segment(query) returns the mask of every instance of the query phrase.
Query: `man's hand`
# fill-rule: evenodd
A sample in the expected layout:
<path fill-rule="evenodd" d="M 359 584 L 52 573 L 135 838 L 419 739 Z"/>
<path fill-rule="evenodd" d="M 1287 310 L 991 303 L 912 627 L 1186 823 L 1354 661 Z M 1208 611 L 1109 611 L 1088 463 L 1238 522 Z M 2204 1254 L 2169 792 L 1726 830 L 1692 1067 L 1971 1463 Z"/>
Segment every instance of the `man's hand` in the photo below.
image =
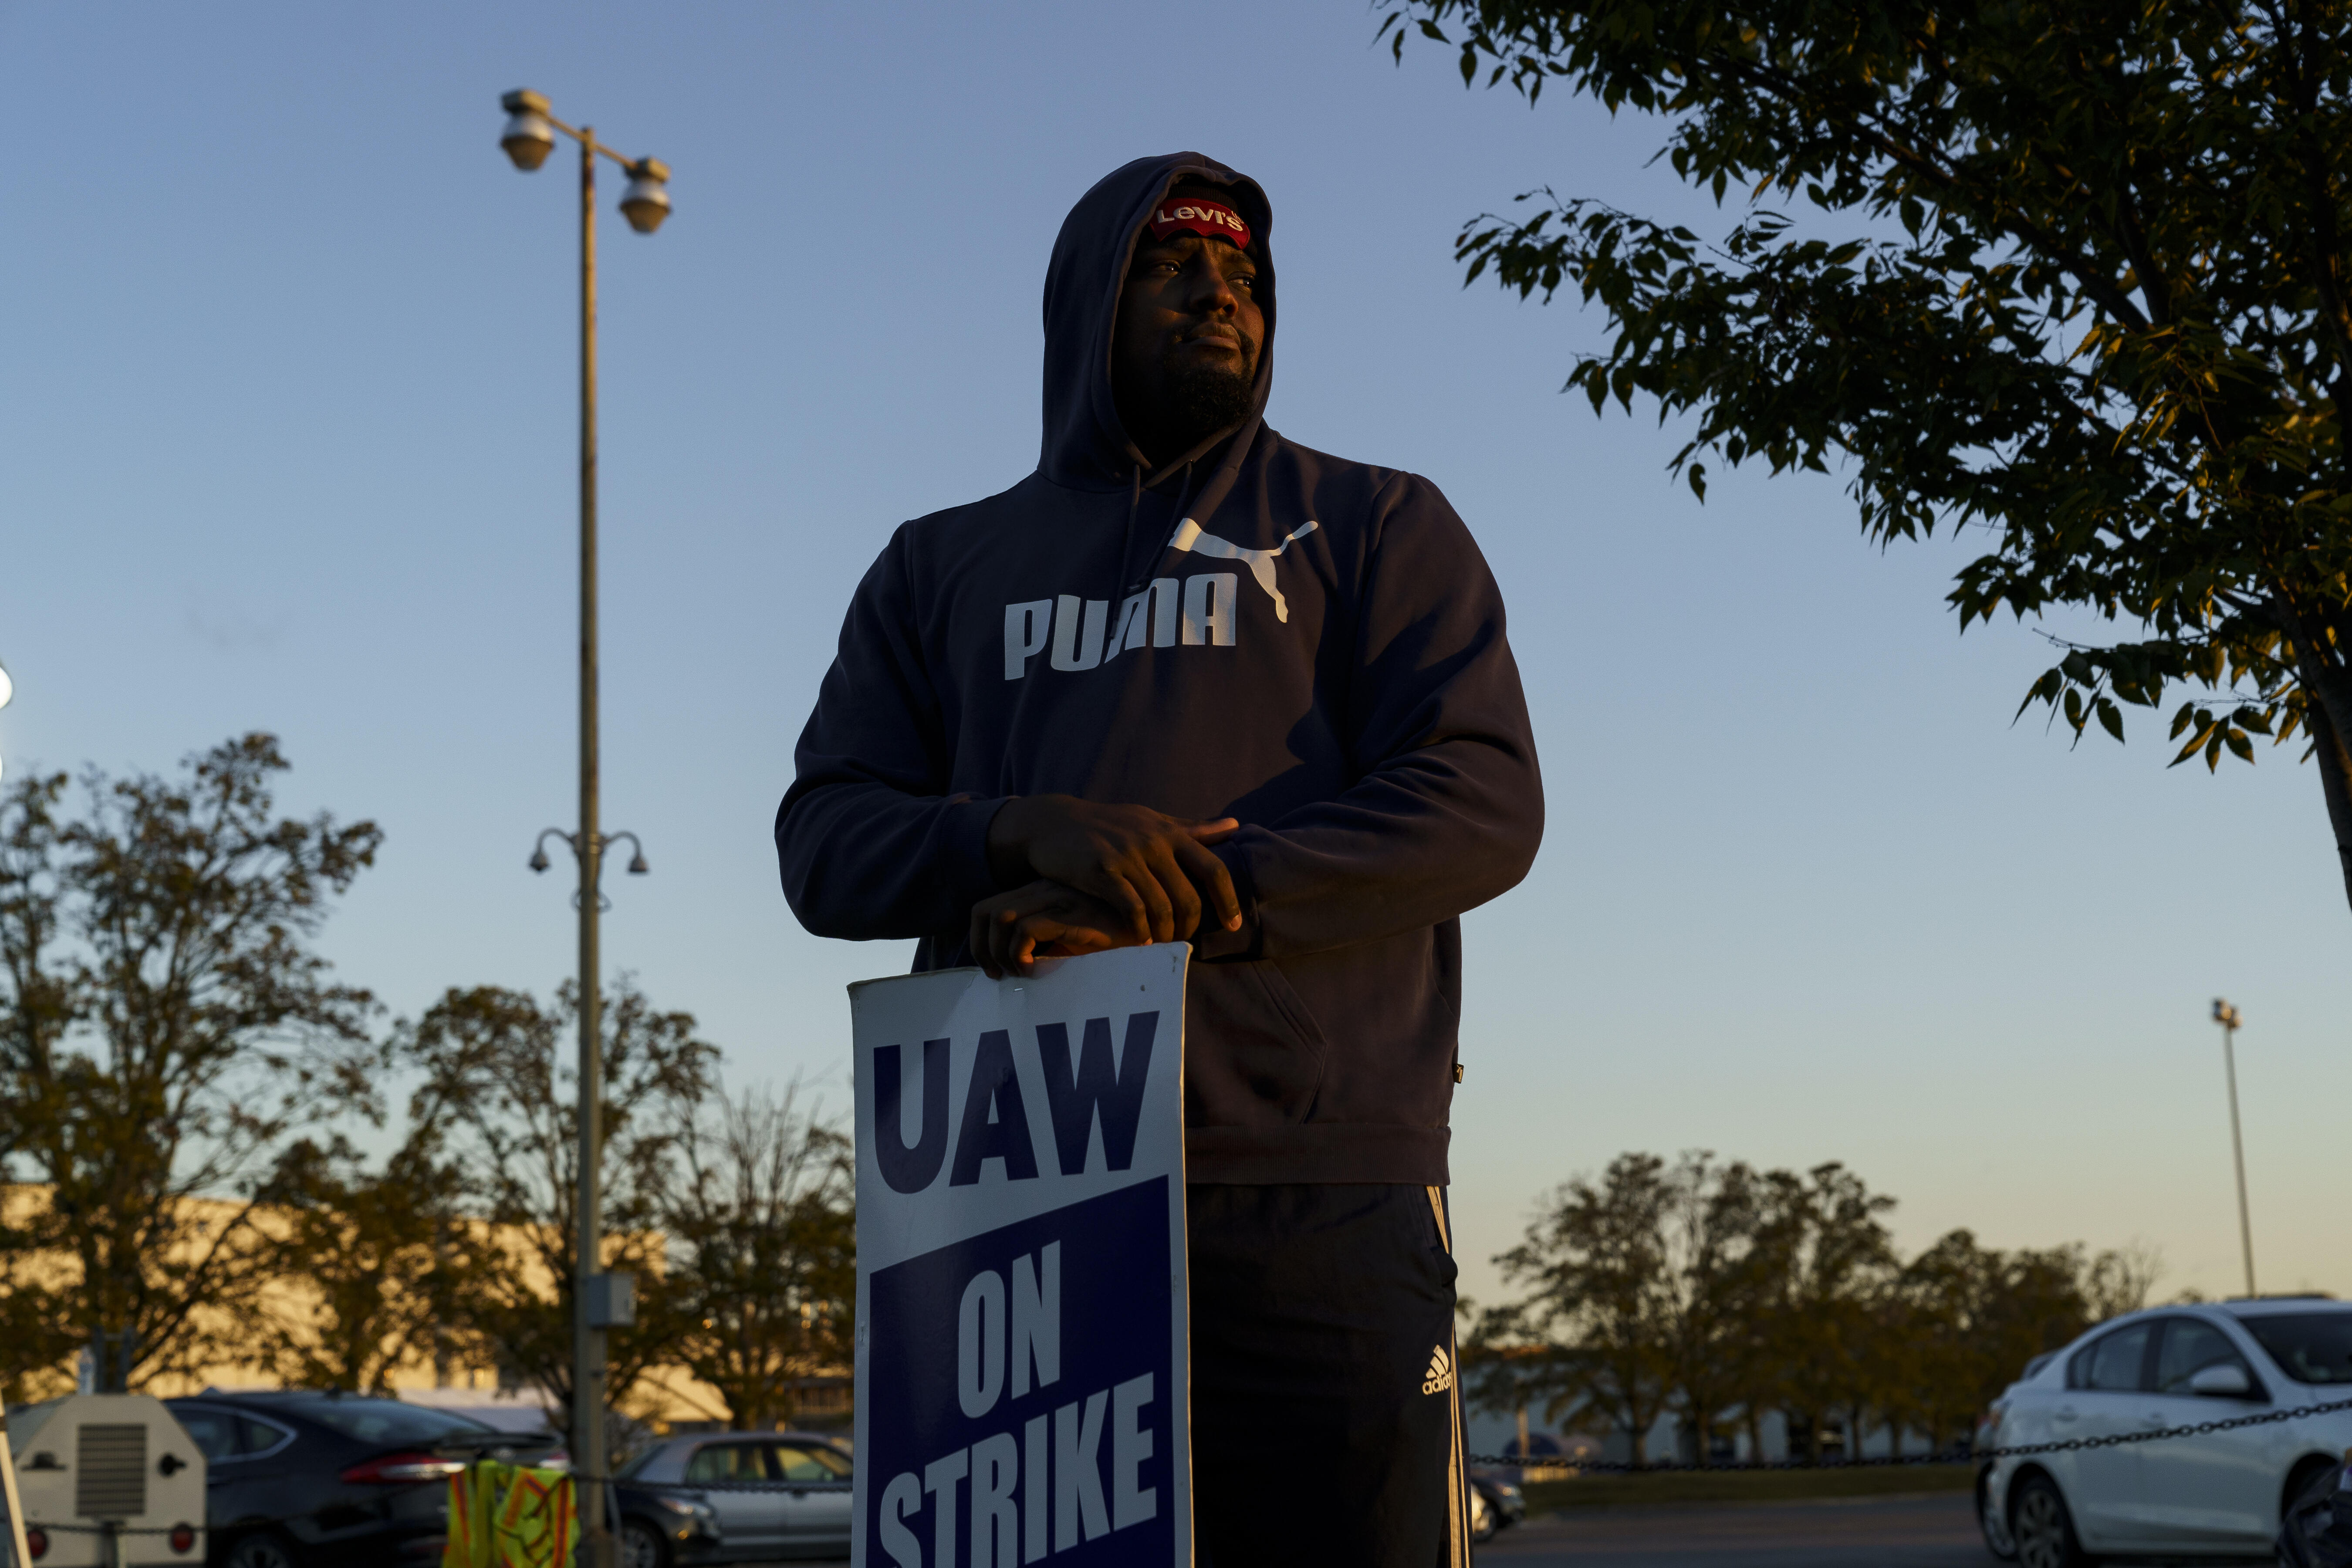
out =
<path fill-rule="evenodd" d="M 969 943 L 974 957 L 992 979 L 1003 979 L 1007 972 L 1028 975 L 1036 958 L 1075 956 L 1139 943 L 1127 925 L 1104 905 L 1057 882 L 1040 879 L 1023 887 L 982 901 L 971 911 Z"/>
<path fill-rule="evenodd" d="M 1235 818 L 1199 821 L 1174 817 L 1142 805 L 1095 804 L 1065 795 L 1009 799 L 991 822 L 987 840 L 991 868 L 1001 886 L 1054 881 L 1105 907 L 1126 937 L 1118 945 L 1190 939 L 1206 919 L 1225 931 L 1236 931 L 1243 921 L 1239 902 L 1227 869 L 1207 847 L 1223 842 L 1239 828 Z"/>

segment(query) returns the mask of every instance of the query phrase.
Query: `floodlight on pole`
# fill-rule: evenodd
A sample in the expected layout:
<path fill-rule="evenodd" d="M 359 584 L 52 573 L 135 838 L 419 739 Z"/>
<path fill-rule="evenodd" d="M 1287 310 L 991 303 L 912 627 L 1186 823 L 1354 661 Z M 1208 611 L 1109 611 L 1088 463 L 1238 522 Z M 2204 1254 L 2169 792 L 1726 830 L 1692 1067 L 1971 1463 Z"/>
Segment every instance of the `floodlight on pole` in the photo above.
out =
<path fill-rule="evenodd" d="M 0 667 L 0 708 L 5 708 L 13 698 L 13 681 L 4 665 Z M 5 761 L 0 761 L 0 777 L 5 777 Z"/>
<path fill-rule="evenodd" d="M 546 97 L 527 89 L 516 89 L 502 96 L 501 105 L 510 115 L 501 137 L 501 144 L 518 169 L 530 173 L 541 167 L 554 150 L 554 134 L 547 115 L 551 106 Z"/>
<path fill-rule="evenodd" d="M 604 837 L 604 844 L 608 847 L 626 838 L 632 845 L 633 856 L 625 868 L 627 874 L 635 876 L 649 875 L 650 867 L 644 854 L 642 845 L 635 832 L 625 830 Z"/>
<path fill-rule="evenodd" d="M 670 174 L 667 164 L 656 159 L 644 157 L 630 166 L 631 179 L 619 203 L 620 209 L 635 231 L 645 234 L 654 233 L 669 214 L 671 205 L 666 186 Z"/>
<path fill-rule="evenodd" d="M 2237 1090 L 2235 1079 L 2233 1037 L 2242 1022 L 2238 1008 L 2218 997 L 2213 1001 L 2211 1016 L 2222 1028 L 2224 1037 L 2225 1064 L 2246 1295 L 2250 1298 L 2257 1295 Z"/>
<path fill-rule="evenodd" d="M 632 159 L 598 142 L 591 127 L 572 127 L 552 115 L 551 100 L 532 89 L 516 89 L 502 95 L 500 104 L 509 116 L 499 142 L 515 167 L 528 174 L 543 166 L 554 149 L 557 132 L 570 137 L 582 145 L 584 165 L 593 171 L 593 157 L 602 154 L 622 167 L 630 176 L 618 205 L 633 230 L 646 235 L 656 231 L 673 210 L 667 187 L 672 173 L 667 163 L 651 156 Z"/>

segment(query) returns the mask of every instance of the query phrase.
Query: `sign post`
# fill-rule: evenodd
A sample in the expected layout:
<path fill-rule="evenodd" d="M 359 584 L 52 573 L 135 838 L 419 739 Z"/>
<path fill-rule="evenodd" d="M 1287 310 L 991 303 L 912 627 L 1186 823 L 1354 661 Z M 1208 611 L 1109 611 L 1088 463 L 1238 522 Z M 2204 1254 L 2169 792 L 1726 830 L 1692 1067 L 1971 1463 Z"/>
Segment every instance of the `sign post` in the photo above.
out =
<path fill-rule="evenodd" d="M 853 985 L 858 1207 L 854 1568 L 1016 1568 L 1034 1563 L 1188 1565 L 1192 1563 L 1181 1079 L 1185 944 L 1160 944 L 1037 964 L 1034 975 L 995 981 L 971 968 Z"/>
<path fill-rule="evenodd" d="M 11 1562 L 15 1568 L 29 1568 L 34 1560 L 29 1550 L 27 1533 L 7 1431 L 5 1405 L 0 1405 L 0 1485 L 5 1485 L 5 1503 L 9 1519 Z"/>

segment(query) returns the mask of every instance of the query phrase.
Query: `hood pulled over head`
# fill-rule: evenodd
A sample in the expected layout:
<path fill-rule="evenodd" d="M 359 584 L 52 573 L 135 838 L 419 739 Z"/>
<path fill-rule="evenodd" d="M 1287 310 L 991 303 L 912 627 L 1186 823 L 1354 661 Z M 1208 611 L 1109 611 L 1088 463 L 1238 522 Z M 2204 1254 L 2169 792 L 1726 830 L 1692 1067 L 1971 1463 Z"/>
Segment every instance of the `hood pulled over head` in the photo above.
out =
<path fill-rule="evenodd" d="M 1044 423 L 1039 470 L 1055 482 L 1084 489 L 1127 488 L 1146 462 L 1118 416 L 1110 362 L 1118 303 L 1139 230 L 1175 186 L 1215 192 L 1248 226 L 1251 253 L 1258 266 L 1257 302 L 1265 317 L 1265 331 L 1247 413 L 1234 428 L 1242 432 L 1221 468 L 1237 465 L 1264 411 L 1270 386 L 1276 294 L 1270 248 L 1271 208 L 1258 184 L 1213 159 L 1190 152 L 1134 160 L 1103 178 L 1080 198 L 1065 219 L 1054 245 L 1044 294 Z"/>

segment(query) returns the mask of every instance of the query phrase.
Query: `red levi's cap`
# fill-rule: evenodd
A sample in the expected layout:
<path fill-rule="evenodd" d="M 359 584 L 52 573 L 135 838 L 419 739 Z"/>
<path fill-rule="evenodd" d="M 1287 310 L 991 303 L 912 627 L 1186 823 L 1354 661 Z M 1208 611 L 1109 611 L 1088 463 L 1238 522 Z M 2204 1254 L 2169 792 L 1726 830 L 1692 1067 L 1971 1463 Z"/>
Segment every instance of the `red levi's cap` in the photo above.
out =
<path fill-rule="evenodd" d="M 1148 226 L 1154 239 L 1163 241 L 1178 232 L 1188 232 L 1224 240 L 1246 250 L 1252 238 L 1247 222 L 1233 207 L 1219 200 L 1197 195 L 1186 195 L 1167 196 L 1155 206 Z"/>

